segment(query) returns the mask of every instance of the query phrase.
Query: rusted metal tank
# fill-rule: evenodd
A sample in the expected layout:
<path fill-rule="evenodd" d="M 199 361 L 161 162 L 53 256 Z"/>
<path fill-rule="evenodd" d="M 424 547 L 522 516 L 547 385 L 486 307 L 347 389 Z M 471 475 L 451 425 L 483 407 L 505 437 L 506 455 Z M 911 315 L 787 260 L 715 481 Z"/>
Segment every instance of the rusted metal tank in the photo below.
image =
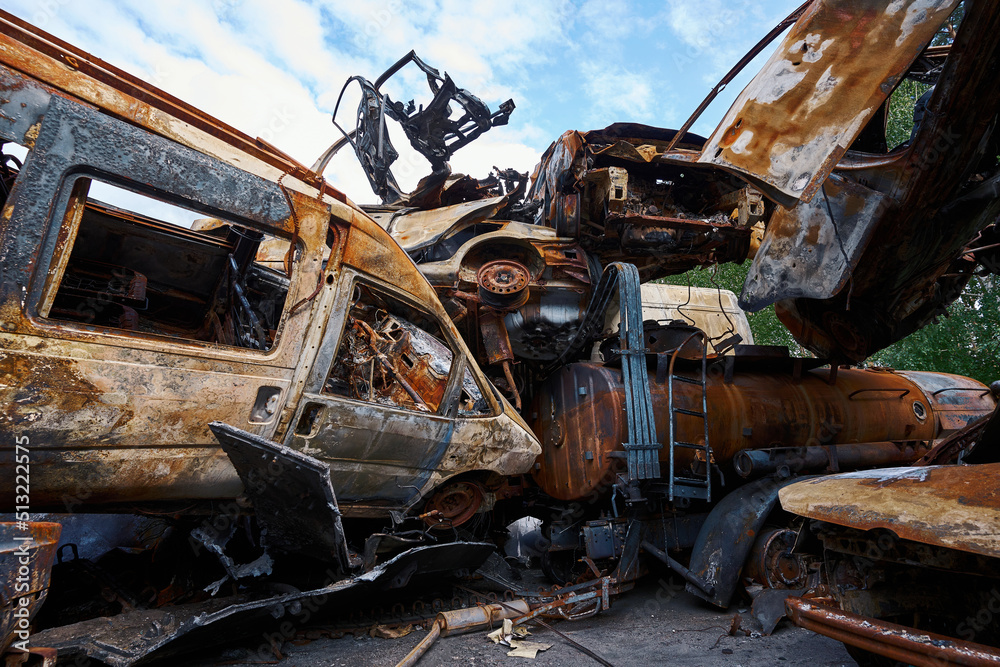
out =
<path fill-rule="evenodd" d="M 728 463 L 740 450 L 897 441 L 932 441 L 995 408 L 989 389 L 975 380 L 948 374 L 898 372 L 886 369 L 841 369 L 832 376 L 829 367 L 799 372 L 789 371 L 787 360 L 772 363 L 773 371 L 759 361 L 745 371 L 707 373 L 708 434 L 714 461 L 718 464 Z M 623 443 L 629 441 L 624 389 L 620 369 L 580 362 L 568 366 L 553 375 L 536 395 L 531 411 L 532 424 L 544 447 L 532 475 L 546 493 L 561 500 L 575 500 L 609 491 L 617 473 L 625 468 Z M 669 461 L 669 376 L 660 383 L 652 371 L 649 378 L 658 437 L 662 445 L 660 461 Z M 673 381 L 674 407 L 693 412 L 701 411 L 701 388 L 697 381 L 700 373 L 690 370 L 675 373 L 696 382 Z M 699 417 L 677 413 L 675 441 L 704 443 L 705 424 Z M 677 455 L 678 470 L 687 470 L 694 463 L 692 455 L 681 450 Z"/>

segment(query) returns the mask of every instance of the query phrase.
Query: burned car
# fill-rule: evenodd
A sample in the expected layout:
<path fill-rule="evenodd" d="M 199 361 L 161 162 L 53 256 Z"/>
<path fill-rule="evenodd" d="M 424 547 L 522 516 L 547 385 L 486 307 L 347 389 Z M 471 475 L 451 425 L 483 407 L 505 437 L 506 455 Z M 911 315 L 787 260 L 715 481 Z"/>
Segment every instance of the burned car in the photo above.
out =
<path fill-rule="evenodd" d="M 597 587 L 578 615 L 594 614 L 657 562 L 682 576 L 693 593 L 723 608 L 744 590 L 773 591 L 780 600 L 809 584 L 810 569 L 790 554 L 802 522 L 775 512 L 780 490 L 807 476 L 909 464 L 939 448 L 996 409 L 996 397 L 976 380 L 945 374 L 851 366 L 926 323 L 956 297 L 972 273 L 993 267 L 988 239 L 996 216 L 995 84 L 974 62 L 996 56 L 999 12 L 972 2 L 954 47 L 944 51 L 925 48 L 957 3 L 814 1 L 778 26 L 793 28 L 712 135 L 627 123 L 560 136 L 530 176 L 505 168 L 483 179 L 451 173 L 448 158 L 480 134 L 508 122 L 513 102 L 490 108 L 411 52 L 375 81 L 352 77 L 362 92 L 355 125 L 307 168 L 154 88 L 5 14 L 2 21 L 5 140 L 28 148 L 26 160 L 5 159 L 0 372 L 4 426 L 33 443 L 33 504 L 56 511 L 151 512 L 170 517 L 149 558 L 175 567 L 108 594 L 124 613 L 103 624 L 82 587 L 72 607 L 84 621 L 48 620 L 44 638 L 61 651 L 128 665 L 182 636 L 204 637 L 213 624 L 259 623 L 327 595 L 378 596 L 421 575 L 474 569 L 488 557 L 511 520 L 539 518 L 543 568 L 557 582 Z M 703 265 L 753 261 L 740 303 L 753 310 L 772 304 L 811 357 L 792 357 L 785 348 L 755 345 L 734 294 L 652 285 L 650 281 Z M 939 83 L 910 144 L 887 151 L 884 122 L 889 94 L 905 75 Z M 345 146 L 352 147 L 381 203 L 357 207 L 322 178 L 323 168 Z M 433 171 L 406 194 L 393 177 L 387 120 L 396 122 Z M 433 96 L 427 106 L 399 102 L 381 89 L 387 79 L 410 64 L 424 72 Z"/>
<path fill-rule="evenodd" d="M 994 664 L 1000 660 L 996 594 L 998 577 L 996 476 L 1000 416 L 996 413 L 980 418 L 917 461 L 913 466 L 842 474 L 791 484 L 780 491 L 782 509 L 803 518 L 798 529 L 799 538 L 785 556 L 801 563 L 812 563 L 811 574 L 800 595 L 786 600 L 787 613 L 794 623 L 844 642 L 860 664 L 883 664 L 899 660 L 916 665 L 963 664 Z"/>
<path fill-rule="evenodd" d="M 996 12 L 985 3 L 965 3 L 965 19 L 951 47 L 928 47 L 959 3 L 841 3 L 816 1 L 801 6 L 759 45 L 791 26 L 774 54 L 707 139 L 688 132 L 697 114 L 677 131 L 622 122 L 594 132 L 566 132 L 544 153 L 526 188 L 524 175 L 497 173 L 484 180 L 449 173 L 441 161 L 412 194 L 391 196 L 366 209 L 399 241 L 432 282 L 486 372 L 524 412 L 544 447 L 532 473 L 527 511 L 544 514 L 550 575 L 572 580 L 581 571 L 622 573 L 641 547 L 687 578 L 693 591 L 724 607 L 754 546 L 738 536 L 763 529 L 788 474 L 835 471 L 914 461 L 942 440 L 993 409 L 996 403 L 984 384 L 955 376 L 849 367 L 940 316 L 974 273 L 993 267 L 991 238 L 998 209 L 994 80 L 975 63 L 996 56 Z M 744 345 L 734 326 L 709 338 L 693 321 L 651 321 L 639 284 L 706 264 L 753 261 L 740 303 L 752 311 L 774 304 L 780 318 L 814 358 L 794 359 L 781 350 Z M 910 141 L 889 150 L 885 129 L 890 94 L 904 77 L 937 84 Z M 382 137 L 379 127 L 378 95 L 368 95 L 353 136 Z M 664 552 L 694 548 L 687 568 Z M 759 47 L 727 75 L 719 89 L 749 61 Z M 422 134 L 406 133 L 418 151 Z"/>
<path fill-rule="evenodd" d="M 0 22 L 3 140 L 26 148 L 26 158 L 5 157 L 0 280 L 0 432 L 4 432 L 3 478 L 15 478 L 14 443 L 30 448 L 30 512 L 156 512 L 175 517 L 179 543 L 225 503 L 232 518 L 222 529 L 197 532 L 202 555 L 217 558 L 225 579 L 269 573 L 272 554 L 295 552 L 324 564 L 333 582 L 380 566 L 415 543 L 399 540 L 386 550 L 365 521 L 425 523 L 415 515 L 426 511 L 451 527 L 471 518 L 450 514 L 453 495 L 476 492 L 472 515 L 487 511 L 507 477 L 528 472 L 541 448 L 527 426 L 483 375 L 430 285 L 389 235 L 322 178 L 277 151 L 91 56 L 4 13 Z M 415 554 L 413 564 L 431 572 L 478 565 L 487 553 L 445 530 L 435 542 L 457 544 L 459 557 Z M 203 597 L 197 582 L 158 594 L 153 607 Z M 251 565 L 241 570 L 233 544 L 244 535 Z M 251 510 L 232 501 L 252 497 L 257 528 L 237 518 Z M 313 524 L 287 527 L 289 513 L 296 509 Z M 79 628 L 66 632 L 83 641 L 99 636 Z M 414 573 L 385 575 L 399 587 Z M 4 509 L 21 511 L 10 494 Z"/>

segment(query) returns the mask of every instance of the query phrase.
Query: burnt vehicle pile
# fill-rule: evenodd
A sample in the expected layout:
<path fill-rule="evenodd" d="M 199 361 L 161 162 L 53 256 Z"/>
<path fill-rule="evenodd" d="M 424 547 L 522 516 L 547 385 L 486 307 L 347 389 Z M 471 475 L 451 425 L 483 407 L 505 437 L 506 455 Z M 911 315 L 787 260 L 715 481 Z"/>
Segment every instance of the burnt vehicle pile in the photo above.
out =
<path fill-rule="evenodd" d="M 548 149 L 531 176 L 507 169 L 482 179 L 450 173 L 449 156 L 487 130 L 509 122 L 513 101 L 496 111 L 411 53 L 375 81 L 352 77 L 362 92 L 356 125 L 309 167 L 10 15 L 0 15 L 0 140 L 24 146 L 28 157 L 3 160 L 0 380 L 5 479 L 14 479 L 19 445 L 31 444 L 31 510 L 52 512 L 66 534 L 38 551 L 32 644 L 121 666 L 274 624 L 276 618 L 319 615 L 329 598 L 345 609 L 450 573 L 516 589 L 495 549 L 513 520 L 539 518 L 542 569 L 564 592 L 519 592 L 535 607 L 576 617 L 597 613 L 650 568 L 664 565 L 686 580 L 689 591 L 722 608 L 744 593 L 753 594 L 756 629 L 769 632 L 787 608 L 792 620 L 876 653 L 901 656 L 884 640 L 842 630 L 849 614 L 872 616 L 970 640 L 935 617 L 928 628 L 911 615 L 947 594 L 944 579 L 905 605 L 886 583 L 915 590 L 922 568 L 996 581 L 990 442 L 996 442 L 996 392 L 966 377 L 850 366 L 928 323 L 957 297 L 974 272 L 996 269 L 997 85 L 1000 13 L 985 2 L 969 2 L 953 46 L 927 47 L 959 2 L 815 2 L 789 16 L 790 32 L 710 137 L 622 122 L 593 132 L 567 132 Z M 755 310 L 771 305 L 813 358 L 792 358 L 786 349 L 754 345 L 744 315 L 721 290 L 677 289 L 649 281 L 703 265 L 753 260 L 740 305 Z M 889 95 L 905 76 L 937 83 L 911 141 L 888 152 L 884 126 Z M 331 158 L 350 145 L 382 203 L 357 207 L 321 177 Z M 400 191 L 386 121 L 395 121 L 433 169 L 410 194 Z M 424 107 L 392 101 L 381 86 L 409 64 L 424 72 L 434 98 Z M 911 630 L 909 660 L 958 660 L 965 651 L 996 660 L 996 650 L 943 639 L 929 645 Z M 981 513 L 929 531 L 926 494 Z M 132 210 L 102 202 L 100 193 L 121 192 L 144 204 Z M 886 531 L 897 531 L 875 556 L 862 545 Z M 184 210 L 189 227 L 156 216 L 165 208 Z M 52 560 L 51 603 L 39 610 Z M 973 503 L 955 484 L 980 490 Z"/>

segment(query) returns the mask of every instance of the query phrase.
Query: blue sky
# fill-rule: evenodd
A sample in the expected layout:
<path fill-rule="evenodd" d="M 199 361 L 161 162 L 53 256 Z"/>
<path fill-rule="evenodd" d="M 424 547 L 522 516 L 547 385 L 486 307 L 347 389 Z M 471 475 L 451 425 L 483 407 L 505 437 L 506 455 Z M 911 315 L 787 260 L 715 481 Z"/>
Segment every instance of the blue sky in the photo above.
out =
<path fill-rule="evenodd" d="M 193 0 L 131 2 L 106 0 L 0 0 L 2 8 L 105 60 L 147 80 L 253 136 L 261 136 L 309 166 L 339 135 L 329 119 L 338 93 L 346 78 L 357 73 L 372 80 L 410 49 L 495 109 L 500 102 L 512 97 L 517 105 L 508 126 L 494 129 L 453 156 L 454 171 L 485 177 L 493 165 L 529 171 L 550 142 L 567 129 L 590 130 L 622 120 L 677 128 L 730 66 L 776 23 L 800 4 L 800 0 L 669 0 L 665 2 L 509 0 L 470 3 L 456 0 Z M 352 154 L 343 150 L 326 171 L 327 179 L 361 204 L 376 200 Z M 707 135 L 773 49 L 773 44 L 710 106 L 693 130 Z M 402 155 L 393 170 L 406 190 L 430 169 L 397 132 L 392 139 Z M 422 75 L 412 65 L 386 88 L 393 99 L 425 101 L 430 98 Z M 338 118 L 349 128 L 357 101 L 351 96 Z"/>

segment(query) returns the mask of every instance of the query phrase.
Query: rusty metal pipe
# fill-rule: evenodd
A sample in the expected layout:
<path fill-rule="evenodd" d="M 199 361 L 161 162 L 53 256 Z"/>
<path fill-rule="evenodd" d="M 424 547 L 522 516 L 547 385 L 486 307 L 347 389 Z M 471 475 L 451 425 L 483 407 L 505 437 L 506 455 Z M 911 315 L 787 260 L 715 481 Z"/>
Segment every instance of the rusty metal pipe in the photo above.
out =
<path fill-rule="evenodd" d="M 447 636 L 485 629 L 508 618 L 516 618 L 531 612 L 527 602 L 523 600 L 515 600 L 501 604 L 491 604 L 443 612 L 439 613 L 426 636 L 395 667 L 413 667 L 419 660 L 441 636 Z"/>
<path fill-rule="evenodd" d="M 926 440 L 861 443 L 852 443 L 824 446 L 772 448 L 751 450 L 743 449 L 732 459 L 736 471 L 742 478 L 754 478 L 774 473 L 785 467 L 791 473 L 828 469 L 835 471 L 841 469 L 856 469 L 887 466 L 893 464 L 909 464 L 925 454 L 934 443 Z"/>
<path fill-rule="evenodd" d="M 413 667 L 426 652 L 436 641 L 441 635 L 442 623 L 439 617 L 432 623 L 429 633 L 398 663 L 396 667 Z"/>
<path fill-rule="evenodd" d="M 944 665 L 958 665 L 972 667 L 1000 665 L 1000 652 L 993 648 L 895 624 L 812 603 L 800 597 L 788 597 L 785 604 L 788 616 L 796 625 L 853 646 L 917 667 L 940 667 Z"/>
<path fill-rule="evenodd" d="M 701 590 L 710 597 L 714 595 L 715 590 L 714 586 L 704 581 L 680 563 L 671 557 L 665 552 L 648 541 L 643 541 L 641 545 L 643 549 L 663 562 L 674 571 L 681 576 L 687 581 Z"/>

